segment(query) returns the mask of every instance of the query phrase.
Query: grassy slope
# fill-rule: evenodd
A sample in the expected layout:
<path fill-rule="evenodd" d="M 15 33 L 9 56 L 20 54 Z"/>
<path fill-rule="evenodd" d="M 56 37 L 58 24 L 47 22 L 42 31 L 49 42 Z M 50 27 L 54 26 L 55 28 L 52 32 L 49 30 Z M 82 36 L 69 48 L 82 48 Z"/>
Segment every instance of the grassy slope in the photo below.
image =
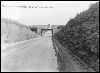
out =
<path fill-rule="evenodd" d="M 36 36 L 36 34 L 32 32 L 29 28 L 24 25 L 19 23 L 16 21 L 4 18 L 2 18 L 1 21 L 1 42 L 4 43 L 10 43 L 19 42 L 20 41 L 27 40 Z"/>
<path fill-rule="evenodd" d="M 65 27 L 61 29 L 61 31 L 57 32 L 59 33 L 54 34 L 54 36 L 59 42 L 60 43 L 64 46 L 68 48 L 72 52 L 76 55 L 87 64 L 92 67 L 95 71 L 99 71 L 99 3 L 95 3 L 97 4 L 92 4 L 89 9 L 85 11 L 80 13 L 81 14 L 77 14 L 75 18 L 70 20 L 66 25 Z"/>

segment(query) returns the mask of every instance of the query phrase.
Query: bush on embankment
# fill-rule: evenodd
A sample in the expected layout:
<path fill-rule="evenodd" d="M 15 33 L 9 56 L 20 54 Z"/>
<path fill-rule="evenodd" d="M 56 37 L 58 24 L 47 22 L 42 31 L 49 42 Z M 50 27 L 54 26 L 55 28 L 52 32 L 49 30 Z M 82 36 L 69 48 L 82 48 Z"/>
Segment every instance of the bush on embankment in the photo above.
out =
<path fill-rule="evenodd" d="M 53 37 L 59 41 L 59 43 L 66 47 L 73 53 L 76 55 L 83 61 L 88 65 L 94 69 L 95 71 L 99 71 L 99 4 L 98 2 L 94 4 L 91 4 L 91 5 L 88 10 L 84 11 L 79 14 L 77 14 L 75 18 L 69 20 L 69 21 L 66 25 L 66 26 L 61 29 L 58 33 L 54 34 L 54 36 Z"/>
<path fill-rule="evenodd" d="M 36 37 L 36 33 L 33 33 L 28 27 L 24 25 L 19 23 L 19 22 L 9 19 L 5 18 L 1 18 L 1 43 L 13 43 L 21 41 L 30 39 Z"/>

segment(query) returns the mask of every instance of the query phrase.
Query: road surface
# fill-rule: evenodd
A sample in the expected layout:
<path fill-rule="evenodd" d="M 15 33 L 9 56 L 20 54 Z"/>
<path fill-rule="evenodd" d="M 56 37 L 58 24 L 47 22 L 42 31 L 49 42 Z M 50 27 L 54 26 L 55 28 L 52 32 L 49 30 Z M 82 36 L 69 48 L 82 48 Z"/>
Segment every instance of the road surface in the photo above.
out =
<path fill-rule="evenodd" d="M 36 39 L 32 39 L 28 41 L 24 42 L 21 43 L 13 46 L 9 46 L 5 49 L 1 51 L 1 69 L 2 71 L 15 72 L 27 72 L 25 71 L 32 72 L 42 72 L 40 71 L 45 72 L 58 72 L 57 57 L 55 56 L 55 52 L 53 48 L 53 44 L 51 38 L 51 32 L 49 31 L 45 33 L 44 36 L 41 37 Z"/>
<path fill-rule="evenodd" d="M 60 45 L 60 43 L 58 48 L 56 45 L 56 49 L 62 50 L 61 52 L 60 50 L 60 54 L 63 50 L 64 52 L 62 53 L 64 58 L 66 56 L 65 60 L 61 59 L 62 65 L 57 62 L 58 61 L 60 61 L 57 56 L 53 47 L 53 43 L 51 39 L 51 35 L 52 35 L 50 31 L 47 32 L 41 37 L 34 39 L 27 40 L 25 41 L 10 45 L 1 50 L 1 71 L 16 72 L 58 72 L 60 71 L 59 67 L 61 67 L 61 69 L 65 68 L 64 72 L 65 71 L 72 72 L 94 72 L 91 68 L 91 70 L 86 69 L 80 65 L 79 65 L 77 60 L 77 63 L 67 51 L 65 56 L 64 51 L 65 53 L 64 49 L 61 49 Z M 60 56 L 59 58 L 61 58 Z M 56 44 L 57 46 L 57 43 Z"/>

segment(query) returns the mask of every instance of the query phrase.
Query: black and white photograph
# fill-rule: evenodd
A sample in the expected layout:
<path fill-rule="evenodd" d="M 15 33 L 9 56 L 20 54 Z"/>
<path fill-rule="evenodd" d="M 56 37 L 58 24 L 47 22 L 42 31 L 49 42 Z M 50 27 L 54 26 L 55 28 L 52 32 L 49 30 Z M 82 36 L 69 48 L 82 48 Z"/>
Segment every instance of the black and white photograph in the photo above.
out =
<path fill-rule="evenodd" d="M 99 72 L 99 1 L 1 1 L 1 72 Z"/>

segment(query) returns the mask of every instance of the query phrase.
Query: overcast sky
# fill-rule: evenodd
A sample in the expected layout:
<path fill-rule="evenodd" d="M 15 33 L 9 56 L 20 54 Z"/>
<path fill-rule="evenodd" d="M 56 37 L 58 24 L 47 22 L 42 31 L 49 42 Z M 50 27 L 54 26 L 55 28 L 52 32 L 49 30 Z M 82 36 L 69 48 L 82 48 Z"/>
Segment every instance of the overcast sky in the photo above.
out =
<path fill-rule="evenodd" d="M 27 25 L 45 25 L 49 24 L 54 25 L 65 25 L 68 21 L 71 18 L 75 17 L 76 14 L 82 12 L 83 10 L 87 10 L 89 6 L 91 3 L 95 3 L 97 1 L 1 1 L 1 5 L 14 6 L 19 6 L 23 5 L 28 6 L 32 6 L 45 7 L 43 8 L 26 8 L 10 7 L 1 7 L 1 17 L 4 17 L 19 21 L 19 22 L 24 24 Z M 52 7 L 54 8 L 50 8 L 50 6 Z M 49 8 L 44 8 L 47 7 Z"/>

